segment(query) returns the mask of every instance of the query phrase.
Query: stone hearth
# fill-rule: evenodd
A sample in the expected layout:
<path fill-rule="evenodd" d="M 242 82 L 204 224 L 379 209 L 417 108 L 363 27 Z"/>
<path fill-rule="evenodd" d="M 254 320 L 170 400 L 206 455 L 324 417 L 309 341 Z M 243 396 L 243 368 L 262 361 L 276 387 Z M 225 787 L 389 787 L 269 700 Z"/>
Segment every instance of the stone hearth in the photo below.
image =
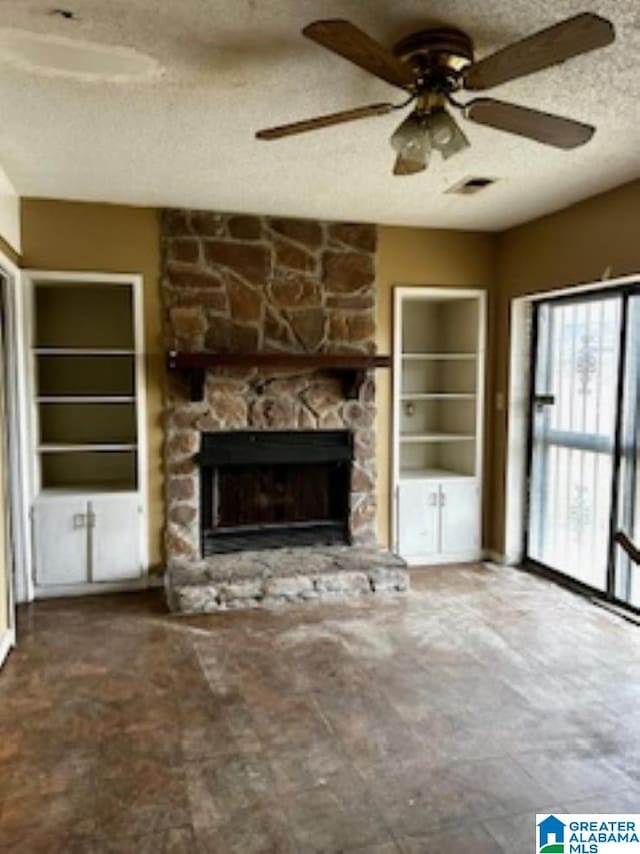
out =
<path fill-rule="evenodd" d="M 218 353 L 370 354 L 375 352 L 375 254 L 377 235 L 375 226 L 169 209 L 162 217 L 163 263 L 162 289 L 165 309 L 165 348 L 189 353 L 207 350 Z M 229 570 L 224 558 L 215 555 L 202 562 L 198 455 L 202 433 L 235 430 L 350 430 L 354 441 L 348 523 L 351 543 L 367 551 L 345 549 L 338 563 L 327 563 L 326 570 L 307 573 L 304 584 L 292 569 L 286 573 L 287 583 L 301 590 L 283 597 L 297 599 L 387 589 L 371 580 L 373 569 L 387 562 L 397 577 L 401 571 L 394 557 L 375 549 L 375 372 L 369 372 L 355 399 L 347 399 L 340 379 L 328 373 L 271 369 L 218 367 L 207 371 L 202 401 L 190 401 L 188 384 L 172 374 L 167 389 L 165 460 L 167 509 L 166 540 L 169 597 L 173 607 L 190 597 L 176 593 L 184 588 L 209 589 L 202 601 L 216 601 L 214 609 L 278 600 L 272 588 L 280 574 L 265 571 L 266 554 L 241 553 L 243 562 L 255 560 L 260 570 L 242 595 L 220 594 L 217 574 Z M 318 567 L 329 553 L 307 548 L 303 556 L 291 551 L 298 568 L 313 560 Z M 278 549 L 274 554 L 273 572 L 285 550 Z M 372 561 L 369 571 L 361 567 L 364 554 Z M 342 583 L 327 580 L 339 573 L 345 576 Z"/>
<path fill-rule="evenodd" d="M 377 593 L 399 593 L 407 591 L 409 584 L 408 572 L 404 560 L 374 547 L 291 548 L 254 552 L 246 551 L 197 562 L 189 561 L 175 562 L 165 579 L 167 601 L 171 610 L 183 613 L 205 613 L 236 609 L 366 595 Z"/>

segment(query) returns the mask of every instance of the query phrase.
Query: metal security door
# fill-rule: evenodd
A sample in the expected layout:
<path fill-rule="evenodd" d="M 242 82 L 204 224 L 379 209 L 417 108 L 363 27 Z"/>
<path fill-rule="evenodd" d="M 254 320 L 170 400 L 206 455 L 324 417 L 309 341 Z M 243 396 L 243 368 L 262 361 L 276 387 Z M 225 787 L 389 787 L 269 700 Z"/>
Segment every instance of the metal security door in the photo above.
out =
<path fill-rule="evenodd" d="M 621 374 L 620 353 L 623 324 L 623 294 L 615 293 L 611 295 L 584 295 L 574 298 L 549 301 L 537 305 L 534 320 L 534 383 L 531 407 L 531 446 L 527 558 L 602 592 L 610 591 L 609 555 L 611 538 L 611 518 L 614 477 L 617 471 L 616 461 L 619 388 Z"/>

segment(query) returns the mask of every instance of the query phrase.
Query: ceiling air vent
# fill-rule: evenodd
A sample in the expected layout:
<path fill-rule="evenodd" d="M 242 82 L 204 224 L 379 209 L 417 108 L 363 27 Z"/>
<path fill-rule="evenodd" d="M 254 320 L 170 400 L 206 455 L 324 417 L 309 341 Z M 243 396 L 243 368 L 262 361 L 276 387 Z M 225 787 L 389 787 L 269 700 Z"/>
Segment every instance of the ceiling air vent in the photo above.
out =
<path fill-rule="evenodd" d="M 487 177 L 468 177 L 457 183 L 445 191 L 448 194 L 472 195 L 480 192 L 495 183 L 499 179 Z"/>

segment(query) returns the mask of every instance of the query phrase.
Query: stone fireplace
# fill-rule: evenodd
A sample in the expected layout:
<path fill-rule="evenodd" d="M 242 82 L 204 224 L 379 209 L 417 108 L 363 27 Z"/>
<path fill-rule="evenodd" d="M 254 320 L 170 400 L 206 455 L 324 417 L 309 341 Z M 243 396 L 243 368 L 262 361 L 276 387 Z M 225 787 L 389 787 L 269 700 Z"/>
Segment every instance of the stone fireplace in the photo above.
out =
<path fill-rule="evenodd" d="M 275 431 L 238 430 L 203 434 L 198 459 L 200 475 L 200 518 L 201 552 L 203 557 L 237 551 L 291 546 L 350 545 L 350 510 L 352 439 L 350 431 L 313 430 Z"/>
<path fill-rule="evenodd" d="M 256 548 L 259 527 L 280 524 L 268 514 L 277 514 L 278 489 L 288 489 L 298 503 L 312 500 L 297 472 L 275 471 L 276 436 L 287 430 L 299 441 L 310 434 L 347 436 L 350 465 L 315 471 L 315 485 L 325 490 L 325 506 L 309 506 L 308 518 L 288 520 L 310 534 L 313 522 L 327 530 L 333 524 L 333 534 L 345 544 L 375 549 L 375 377 L 369 370 L 350 391 L 336 372 L 308 369 L 256 367 L 249 359 L 244 366 L 207 369 L 199 398 L 193 401 L 188 378 L 172 372 L 168 378 L 165 453 L 167 511 L 166 542 L 168 565 L 186 573 L 222 565 L 218 551 L 237 551 L 242 532 L 224 532 L 232 548 L 219 548 L 224 538 L 213 529 L 242 528 L 244 510 L 253 512 L 253 522 L 244 519 L 247 549 Z M 166 348 L 182 353 L 367 355 L 375 353 L 375 226 L 169 209 L 162 217 L 163 267 L 162 288 L 164 300 Z M 219 456 L 247 435 L 262 436 L 257 444 L 268 453 L 261 461 L 254 456 L 243 465 L 237 460 L 225 467 Z M 254 494 L 241 513 L 240 493 L 250 484 Z M 265 502 L 270 488 L 273 505 L 261 515 L 256 503 Z M 338 470 L 342 479 L 343 499 L 333 496 Z M 207 458 L 215 460 L 216 474 L 202 472 Z M 226 504 L 220 505 L 220 485 L 227 489 Z"/>

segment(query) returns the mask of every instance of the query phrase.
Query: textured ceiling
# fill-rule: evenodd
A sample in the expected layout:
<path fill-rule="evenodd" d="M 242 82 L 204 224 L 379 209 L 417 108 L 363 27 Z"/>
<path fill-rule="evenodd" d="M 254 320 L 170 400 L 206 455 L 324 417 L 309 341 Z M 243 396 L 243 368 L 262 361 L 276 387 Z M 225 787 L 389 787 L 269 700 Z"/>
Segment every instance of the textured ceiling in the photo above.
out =
<path fill-rule="evenodd" d="M 440 227 L 495 230 L 517 224 L 637 177 L 640 173 L 640 10 L 637 0 L 531 2 L 527 0 L 420 0 L 329 2 L 304 0 L 63 0 L 79 19 L 70 21 L 48 14 L 53 3 L 40 0 L 2 0 L 3 26 L 66 39 L 138 51 L 156 60 L 165 70 L 137 81 L 75 79 L 31 71 L 0 58 L 0 160 L 21 195 L 152 205 L 184 206 Z M 406 33 L 437 21 L 463 28 L 474 38 L 478 57 L 579 11 L 594 11 L 613 20 L 618 34 L 615 44 L 552 69 L 492 90 L 491 95 L 595 123 L 599 131 L 589 145 L 567 153 L 464 122 L 473 147 L 445 164 L 437 157 L 427 172 L 411 177 L 391 176 L 393 155 L 388 139 L 401 114 L 366 120 L 276 142 L 257 142 L 252 135 L 258 128 L 380 100 L 401 99 L 403 94 L 300 36 L 301 27 L 317 18 L 346 17 L 389 46 Z M 442 191 L 469 175 L 498 177 L 501 181 L 475 197 L 446 196 Z"/>

